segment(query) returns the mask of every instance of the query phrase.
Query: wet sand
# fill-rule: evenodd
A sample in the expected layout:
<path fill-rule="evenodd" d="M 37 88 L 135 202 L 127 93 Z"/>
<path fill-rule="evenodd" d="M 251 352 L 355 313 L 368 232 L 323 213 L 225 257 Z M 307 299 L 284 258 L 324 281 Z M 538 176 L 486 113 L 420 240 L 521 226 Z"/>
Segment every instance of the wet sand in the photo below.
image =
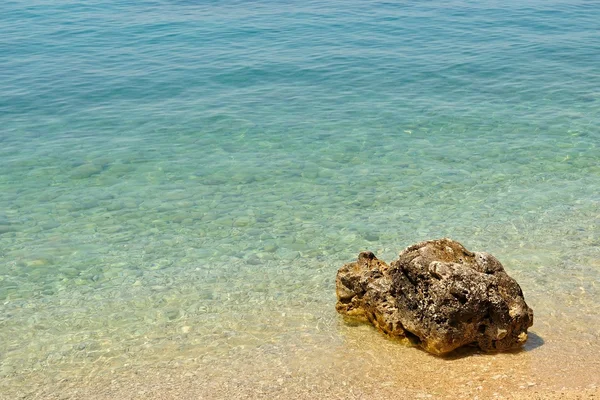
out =
<path fill-rule="evenodd" d="M 460 350 L 451 357 L 440 358 L 387 339 L 367 325 L 344 327 L 341 338 L 313 337 L 295 343 L 265 344 L 254 348 L 238 347 L 218 356 L 196 351 L 153 355 L 157 359 L 135 360 L 132 365 L 122 364 L 122 359 L 105 359 L 75 372 L 73 365 L 64 368 L 62 373 L 51 375 L 44 373 L 21 374 L 3 382 L 0 387 L 3 399 L 264 399 L 368 399 L 372 398 L 427 399 L 600 399 L 600 345 L 580 339 L 566 343 L 548 329 L 533 330 L 524 349 L 515 353 L 484 354 L 471 349 Z"/>

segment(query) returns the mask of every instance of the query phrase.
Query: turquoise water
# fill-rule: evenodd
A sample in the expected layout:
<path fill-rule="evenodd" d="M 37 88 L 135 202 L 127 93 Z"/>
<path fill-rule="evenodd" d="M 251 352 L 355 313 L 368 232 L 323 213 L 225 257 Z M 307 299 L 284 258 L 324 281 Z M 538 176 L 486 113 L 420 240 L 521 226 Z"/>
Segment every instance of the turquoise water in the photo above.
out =
<path fill-rule="evenodd" d="M 29 0 L 0 3 L 0 374 L 5 392 L 38 393 L 65 378 L 85 384 L 104 376 L 174 361 L 203 366 L 225 360 L 231 366 L 296 350 L 340 348 L 353 334 L 387 347 L 374 332 L 344 325 L 335 313 L 334 279 L 337 268 L 367 248 L 390 262 L 402 248 L 420 240 L 450 236 L 470 249 L 491 251 L 519 281 L 537 316 L 533 330 L 546 343 L 530 351 L 558 353 L 553 343 L 587 344 L 585 354 L 600 354 L 600 44 L 598 3 L 585 1 L 476 2 L 455 0 L 400 3 L 377 1 L 122 1 Z"/>

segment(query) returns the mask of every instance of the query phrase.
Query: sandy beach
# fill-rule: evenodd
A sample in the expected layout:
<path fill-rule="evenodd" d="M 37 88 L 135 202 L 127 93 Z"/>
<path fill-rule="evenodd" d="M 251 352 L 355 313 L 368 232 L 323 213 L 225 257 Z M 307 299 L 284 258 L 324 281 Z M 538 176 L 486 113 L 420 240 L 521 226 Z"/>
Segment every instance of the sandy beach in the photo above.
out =
<path fill-rule="evenodd" d="M 549 330 L 541 329 L 532 332 L 524 349 L 513 353 L 485 354 L 469 349 L 459 350 L 450 357 L 440 358 L 388 339 L 369 326 L 360 325 L 346 328 L 341 340 L 334 347 L 328 347 L 329 339 L 322 337 L 320 342 L 313 337 L 303 342 L 265 345 L 250 349 L 241 347 L 220 355 L 203 355 L 199 352 L 161 354 L 157 353 L 145 360 L 132 358 L 132 364 L 123 363 L 122 358 L 100 360 L 94 367 L 86 366 L 84 370 L 75 370 L 76 365 L 65 366 L 56 375 L 22 374 L 3 380 L 0 389 L 2 399 L 232 399 L 368 399 L 373 398 L 422 399 L 595 399 L 600 394 L 600 364 L 598 344 L 580 340 L 570 343 L 563 342 Z"/>

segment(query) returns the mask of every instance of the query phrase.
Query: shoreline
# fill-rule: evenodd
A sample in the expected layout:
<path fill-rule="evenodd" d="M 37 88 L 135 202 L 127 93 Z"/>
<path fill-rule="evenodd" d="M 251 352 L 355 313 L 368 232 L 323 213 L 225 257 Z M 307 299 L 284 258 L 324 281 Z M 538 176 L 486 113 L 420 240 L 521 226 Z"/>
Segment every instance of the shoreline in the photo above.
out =
<path fill-rule="evenodd" d="M 545 333 L 544 343 L 528 343 L 523 350 L 515 353 L 488 354 L 471 352 L 452 358 L 433 357 L 421 350 L 386 339 L 372 328 L 364 326 L 349 329 L 342 342 L 329 348 L 318 342 L 262 345 L 252 349 L 238 348 L 218 356 L 187 356 L 182 351 L 179 355 L 154 354 L 154 359 L 132 360 L 131 364 L 120 365 L 121 359 L 108 359 L 77 369 L 72 365 L 65 367 L 62 373 L 50 376 L 50 370 L 16 376 L 4 380 L 0 388 L 0 399 L 75 399 L 82 398 L 94 400 L 117 399 L 176 399 L 183 398 L 206 399 L 313 399 L 425 398 L 430 399 L 591 399 L 600 398 L 600 379 L 594 372 L 600 369 L 596 348 L 591 348 L 584 354 L 578 354 L 582 347 L 580 343 L 563 344 Z"/>
<path fill-rule="evenodd" d="M 380 386 L 366 386 L 345 382 L 333 382 L 327 385 L 310 384 L 311 376 L 298 376 L 293 379 L 278 378 L 271 381 L 244 381 L 243 377 L 231 382 L 208 381 L 197 375 L 180 371 L 163 371 L 144 377 L 117 377 L 89 382 L 85 384 L 65 381 L 36 391 L 19 390 L 4 392 L 0 399 L 46 399 L 50 400 L 81 399 L 99 400 L 116 399 L 178 399 L 182 398 L 209 399 L 260 399 L 264 398 L 275 399 L 344 399 L 366 399 L 378 397 L 397 398 L 450 399 L 563 399 L 567 400 L 600 398 L 600 388 L 595 386 L 556 388 L 534 386 L 503 388 L 499 391 L 491 387 L 472 387 L 468 388 L 446 387 L 441 393 L 439 388 L 432 390 L 407 388 L 398 383 L 382 382 Z"/>

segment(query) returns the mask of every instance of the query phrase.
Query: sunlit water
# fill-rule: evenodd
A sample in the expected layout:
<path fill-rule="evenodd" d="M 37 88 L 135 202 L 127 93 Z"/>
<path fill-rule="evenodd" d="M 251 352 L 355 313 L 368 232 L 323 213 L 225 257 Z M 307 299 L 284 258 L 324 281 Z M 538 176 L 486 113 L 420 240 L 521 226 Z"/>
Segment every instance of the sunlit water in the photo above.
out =
<path fill-rule="evenodd" d="M 402 4 L 376 1 L 123 1 L 22 0 L 0 3 L 0 397 L 45 396 L 113 380 L 125 391 L 140 376 L 201 376 L 207 383 L 193 389 L 205 397 L 314 393 L 326 395 L 346 386 L 359 398 L 387 388 L 437 394 L 423 377 L 442 375 L 456 383 L 454 393 L 476 393 L 506 379 L 505 389 L 593 387 L 599 378 L 583 374 L 597 368 L 600 344 L 600 6 L 589 1 L 433 1 Z M 384 339 L 370 327 L 346 325 L 334 311 L 336 269 L 366 248 L 388 261 L 413 242 L 446 236 L 462 242 L 468 249 L 492 252 L 518 281 L 535 313 L 534 335 L 523 353 L 440 360 Z M 402 368 L 389 368 L 396 363 L 416 366 L 415 379 Z"/>

